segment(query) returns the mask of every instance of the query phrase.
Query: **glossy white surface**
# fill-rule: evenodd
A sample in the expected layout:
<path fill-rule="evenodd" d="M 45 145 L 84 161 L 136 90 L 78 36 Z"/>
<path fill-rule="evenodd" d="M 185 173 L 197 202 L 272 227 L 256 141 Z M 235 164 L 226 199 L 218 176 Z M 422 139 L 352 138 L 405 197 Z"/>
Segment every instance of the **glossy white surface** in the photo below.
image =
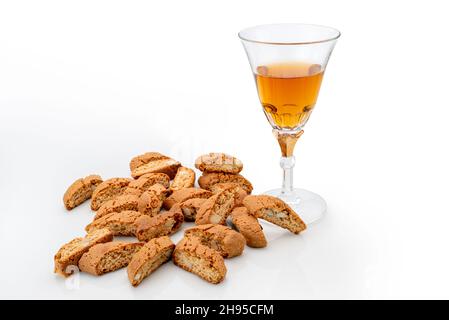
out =
<path fill-rule="evenodd" d="M 58 1 L 25 1 L 1 2 L 0 8 L 0 298 L 47 298 L 68 299 L 123 298 L 127 299 L 224 298 L 449 298 L 448 211 L 449 152 L 447 147 L 449 108 L 447 95 L 448 49 L 445 30 L 449 28 L 444 3 L 378 1 L 372 4 L 350 1 L 259 1 L 227 2 L 146 2 L 77 1 L 76 5 Z M 69 213 L 64 210 L 61 199 L 65 189 L 74 179 L 94 172 L 108 177 L 129 175 L 128 163 L 131 156 L 153 149 L 169 154 L 191 167 L 197 154 L 212 151 L 224 151 L 238 156 L 245 165 L 243 174 L 253 182 L 256 193 L 280 186 L 279 151 L 258 103 L 251 72 L 236 34 L 240 29 L 263 22 L 311 22 L 336 27 L 343 32 L 326 72 L 318 104 L 297 146 L 296 154 L 295 185 L 319 193 L 328 203 L 328 213 L 322 221 L 298 237 L 265 224 L 269 245 L 266 249 L 246 249 L 243 256 L 225 261 L 229 272 L 224 283 L 213 286 L 169 263 L 136 288 L 130 287 L 124 270 L 96 278 L 84 274 L 67 282 L 53 274 L 53 255 L 62 244 L 79 235 L 93 217 L 86 204 Z"/>

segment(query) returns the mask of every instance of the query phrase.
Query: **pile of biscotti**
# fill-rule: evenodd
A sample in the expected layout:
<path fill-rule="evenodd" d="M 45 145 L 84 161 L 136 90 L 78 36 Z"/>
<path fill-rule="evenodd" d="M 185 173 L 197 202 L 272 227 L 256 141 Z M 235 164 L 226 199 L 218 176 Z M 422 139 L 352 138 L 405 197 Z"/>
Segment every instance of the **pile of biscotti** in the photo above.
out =
<path fill-rule="evenodd" d="M 224 259 L 241 255 L 246 245 L 256 248 L 266 247 L 267 242 L 258 219 L 263 219 L 297 234 L 306 229 L 304 222 L 286 203 L 275 197 L 264 195 L 250 195 L 253 189 L 252 184 L 240 174 L 244 164 L 235 157 L 222 153 L 210 153 L 196 158 L 195 165 L 202 173 L 198 180 L 199 188 L 195 186 L 195 172 L 174 159 L 156 152 L 149 152 L 133 158 L 130 163 L 131 178 L 113 178 L 103 181 L 99 175 L 91 175 L 75 181 L 66 191 L 63 198 L 65 206 L 69 211 L 91 198 L 91 208 L 95 214 L 92 222 L 85 227 L 86 235 L 72 240 L 61 247 L 54 258 L 56 273 L 67 277 L 77 269 L 97 276 L 126 267 L 130 283 L 135 287 L 161 265 L 172 259 L 174 264 L 214 284 L 219 283 L 225 278 L 226 270 Z M 192 221 L 196 225 L 185 230 L 183 239 L 175 245 L 168 237 L 180 230 L 184 221 Z M 113 241 L 113 236 L 127 236 L 137 238 L 138 242 Z"/>

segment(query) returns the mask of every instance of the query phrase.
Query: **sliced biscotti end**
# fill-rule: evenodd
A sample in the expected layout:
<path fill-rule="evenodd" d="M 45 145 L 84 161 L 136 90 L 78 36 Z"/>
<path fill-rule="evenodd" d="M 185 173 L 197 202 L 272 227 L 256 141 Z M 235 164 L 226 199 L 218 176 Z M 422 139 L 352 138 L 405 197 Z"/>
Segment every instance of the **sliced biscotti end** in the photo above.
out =
<path fill-rule="evenodd" d="M 99 209 L 101 205 L 108 201 L 113 199 L 118 196 L 124 193 L 125 190 L 129 184 L 132 180 L 129 178 L 111 178 L 100 183 L 94 191 L 92 195 L 91 208 L 95 211 Z"/>
<path fill-rule="evenodd" d="M 123 194 L 118 196 L 113 199 L 103 203 L 96 213 L 94 220 L 96 220 L 100 218 L 113 212 L 119 212 L 127 210 L 131 210 L 135 211 L 138 209 L 138 205 L 139 197 L 135 195 L 127 195 Z"/>
<path fill-rule="evenodd" d="M 236 187 L 230 187 L 213 196 L 208 199 L 202 204 L 198 210 L 195 221 L 196 225 L 207 224 L 226 224 L 226 219 L 232 210 L 235 206 L 238 198 L 238 192 Z"/>
<path fill-rule="evenodd" d="M 79 267 L 82 272 L 86 272 L 95 275 L 101 275 L 108 272 L 114 271 L 127 266 L 135 253 L 139 251 L 143 245 L 143 243 L 135 242 L 134 243 L 128 242 L 109 242 L 107 243 L 98 244 L 91 247 L 88 252 L 84 253 L 79 262 Z"/>
<path fill-rule="evenodd" d="M 235 187 L 237 188 L 238 198 L 236 204 L 236 206 L 240 206 L 243 202 L 243 200 L 248 194 L 240 184 L 232 182 L 226 182 L 222 183 L 219 183 L 215 184 L 210 187 L 210 191 L 214 194 L 216 194 L 222 191 L 231 187 Z"/>
<path fill-rule="evenodd" d="M 200 198 L 192 198 L 194 199 L 189 199 L 184 201 L 179 204 L 184 215 L 184 219 L 187 221 L 195 221 L 197 212 L 202 204 L 206 201 L 206 199 Z"/>
<path fill-rule="evenodd" d="M 164 263 L 170 260 L 175 246 L 168 236 L 161 237 L 152 239 L 143 246 L 133 257 L 127 268 L 128 277 L 130 282 L 133 286 L 138 286 L 143 280 Z"/>
<path fill-rule="evenodd" d="M 92 195 L 97 186 L 102 182 L 103 182 L 102 178 L 98 175 L 89 175 L 89 176 L 77 180 L 70 185 L 64 194 L 63 199 L 64 204 L 67 210 L 71 210 L 82 203 L 91 198 Z"/>
<path fill-rule="evenodd" d="M 243 168 L 243 163 L 237 158 L 224 153 L 207 153 L 209 154 L 202 155 L 196 159 L 195 164 L 196 168 L 203 172 L 219 172 L 235 174 L 239 173 Z"/>
<path fill-rule="evenodd" d="M 263 232 L 263 229 L 256 218 L 248 213 L 247 207 L 235 207 L 231 213 L 232 222 L 236 229 L 244 236 L 246 240 L 246 244 L 250 247 L 257 248 L 262 248 L 267 246 L 267 241 L 265 236 Z"/>
<path fill-rule="evenodd" d="M 136 232 L 135 222 L 138 218 L 142 216 L 141 212 L 129 210 L 124 211 L 116 212 L 112 212 L 100 218 L 93 221 L 93 222 L 86 226 L 85 230 L 88 232 L 104 228 L 108 228 L 112 232 L 114 236 L 134 236 Z"/>
<path fill-rule="evenodd" d="M 293 210 L 283 201 L 279 198 L 267 195 L 251 195 L 246 197 L 243 201 L 244 206 L 247 208 L 249 213 L 254 216 L 268 221 L 297 234 L 306 229 L 306 225 L 294 210 Z"/>
<path fill-rule="evenodd" d="M 151 217 L 147 215 L 144 215 L 135 221 L 136 235 L 139 241 L 148 241 L 154 238 L 171 235 L 179 230 L 184 220 L 184 217 L 181 210 L 179 205 L 175 204 L 170 210 Z"/>
<path fill-rule="evenodd" d="M 133 178 L 137 178 L 145 174 L 150 173 L 163 173 L 168 175 L 172 179 L 174 178 L 178 169 L 181 165 L 180 162 L 170 158 L 166 159 L 163 159 L 151 161 L 135 168 L 131 171 L 131 175 Z"/>
<path fill-rule="evenodd" d="M 180 203 L 189 199 L 197 198 L 201 198 L 206 199 L 213 195 L 210 191 L 204 189 L 191 187 L 193 188 L 186 188 L 179 190 L 175 191 L 165 200 L 163 205 L 165 209 L 170 209 L 174 204 L 179 203 Z"/>
<path fill-rule="evenodd" d="M 137 210 L 142 213 L 151 216 L 157 215 L 160 211 L 164 201 L 169 191 L 161 184 L 156 184 L 152 186 L 139 197 L 138 206 Z"/>
<path fill-rule="evenodd" d="M 171 191 L 175 191 L 180 190 L 186 188 L 194 187 L 195 181 L 195 173 L 192 169 L 185 167 L 180 166 L 182 167 L 179 167 L 170 188 Z"/>
<path fill-rule="evenodd" d="M 141 176 L 135 180 L 130 182 L 124 193 L 125 194 L 133 194 L 138 196 L 142 195 L 146 191 L 147 191 L 154 185 L 159 184 L 163 186 L 168 189 L 170 185 L 170 180 L 169 176 L 163 173 L 149 173 Z"/>
<path fill-rule="evenodd" d="M 158 152 L 146 152 L 146 153 L 133 157 L 130 162 L 130 169 L 131 171 L 140 166 L 148 163 L 152 161 L 160 160 L 165 159 L 170 159 L 169 157 L 162 154 Z"/>
<path fill-rule="evenodd" d="M 75 270 L 82 255 L 88 251 L 91 247 L 99 243 L 103 243 L 108 242 L 113 240 L 113 234 L 108 228 L 93 231 L 82 238 L 76 238 L 69 242 L 63 245 L 58 251 L 54 257 L 54 272 L 63 276 L 66 277 L 72 274 Z"/>
<path fill-rule="evenodd" d="M 246 178 L 239 174 L 234 174 L 218 172 L 211 172 L 209 173 L 203 173 L 203 175 L 199 177 L 198 182 L 200 187 L 207 190 L 211 190 L 212 186 L 218 183 L 226 183 L 230 182 L 239 184 L 243 188 L 247 194 L 251 194 L 253 187 L 250 181 L 246 179 Z"/>
<path fill-rule="evenodd" d="M 207 224 L 203 225 L 197 226 L 188 229 L 184 232 L 186 237 L 193 236 L 198 238 L 202 244 L 216 250 L 225 258 L 230 258 L 241 255 L 245 247 L 246 241 L 243 235 L 236 231 L 226 226 L 213 224 Z"/>
<path fill-rule="evenodd" d="M 223 281 L 227 272 L 223 257 L 215 250 L 203 245 L 196 237 L 185 237 L 177 244 L 173 254 L 173 260 L 174 264 L 189 272 L 193 273 L 197 275 L 210 283 L 217 284 Z"/>

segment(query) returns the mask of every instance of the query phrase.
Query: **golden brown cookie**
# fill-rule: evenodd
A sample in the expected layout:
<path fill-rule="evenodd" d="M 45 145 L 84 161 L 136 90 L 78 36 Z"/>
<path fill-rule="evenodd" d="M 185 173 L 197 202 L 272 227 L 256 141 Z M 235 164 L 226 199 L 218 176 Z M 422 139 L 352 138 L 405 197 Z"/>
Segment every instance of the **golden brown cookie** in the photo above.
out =
<path fill-rule="evenodd" d="M 210 187 L 210 191 L 214 194 L 216 194 L 228 188 L 233 187 L 237 187 L 238 197 L 236 204 L 236 206 L 240 206 L 242 203 L 244 198 L 248 195 L 244 189 L 237 183 L 229 182 L 225 182 L 227 183 L 219 183 L 215 184 Z"/>
<path fill-rule="evenodd" d="M 132 171 L 136 168 L 140 166 L 148 163 L 152 161 L 160 160 L 165 159 L 170 159 L 169 157 L 157 152 L 149 152 L 142 154 L 135 157 L 131 159 L 130 164 L 130 170 Z"/>
<path fill-rule="evenodd" d="M 113 199 L 118 196 L 123 194 L 125 190 L 131 181 L 131 179 L 127 178 L 111 178 L 100 183 L 94 191 L 92 195 L 91 208 L 95 211 L 99 209 L 102 204 L 108 201 Z"/>
<path fill-rule="evenodd" d="M 88 234 L 83 238 L 76 238 L 69 242 L 63 245 L 58 251 L 54 257 L 54 272 L 66 277 L 72 274 L 77 266 L 80 259 L 82 255 L 88 251 L 91 247 L 97 244 L 112 241 L 113 237 L 112 232 L 108 229 L 100 229 Z"/>
<path fill-rule="evenodd" d="M 223 257 L 216 251 L 204 245 L 195 237 L 183 238 L 177 245 L 173 253 L 173 260 L 174 264 L 189 272 L 193 273 L 197 275 L 210 283 L 217 284 L 223 281 L 227 272 Z"/>
<path fill-rule="evenodd" d="M 135 225 L 135 221 L 143 214 L 137 211 L 126 210 L 119 212 L 113 212 L 105 215 L 86 226 L 85 230 L 90 233 L 92 231 L 104 228 L 108 228 L 112 232 L 114 236 L 134 236 L 136 232 Z"/>
<path fill-rule="evenodd" d="M 246 241 L 243 235 L 236 231 L 226 226 L 213 224 L 207 224 L 198 226 L 187 229 L 184 236 L 188 237 L 192 236 L 198 238 L 202 244 L 207 246 L 217 251 L 225 258 L 230 258 L 241 255 L 244 249 Z"/>
<path fill-rule="evenodd" d="M 306 229 L 306 225 L 301 219 L 285 202 L 278 198 L 267 195 L 252 195 L 246 197 L 243 201 L 244 206 L 247 208 L 249 213 L 254 216 L 268 221 L 297 234 Z"/>
<path fill-rule="evenodd" d="M 182 224 L 184 220 L 182 212 L 178 204 L 176 204 L 168 211 L 159 214 L 152 217 L 145 215 L 137 219 L 135 223 L 136 229 L 136 236 L 139 241 L 148 241 L 151 239 L 163 236 L 167 236 L 173 234 L 178 231 Z"/>
<path fill-rule="evenodd" d="M 246 207 L 236 207 L 231 213 L 232 223 L 240 233 L 244 236 L 246 240 L 246 244 L 250 247 L 257 248 L 262 248 L 267 246 L 267 241 L 265 236 L 263 232 L 263 229 L 256 218 L 248 213 Z"/>
<path fill-rule="evenodd" d="M 152 216 L 156 215 L 160 212 L 163 202 L 166 198 L 166 195 L 168 191 L 163 185 L 159 184 L 155 184 L 142 194 L 138 202 L 138 206 L 137 210 L 142 213 L 146 215 Z"/>
<path fill-rule="evenodd" d="M 170 187 L 170 191 L 175 191 L 186 188 L 194 187 L 195 181 L 195 173 L 192 169 L 185 167 L 181 166 L 177 171 L 176 175 Z"/>
<path fill-rule="evenodd" d="M 230 182 L 239 184 L 246 192 L 247 194 L 251 194 L 253 188 L 251 183 L 245 178 L 241 174 L 218 173 L 202 173 L 204 174 L 198 178 L 198 183 L 202 189 L 210 190 L 213 185 L 219 183 L 226 183 Z"/>
<path fill-rule="evenodd" d="M 140 196 L 151 187 L 156 184 L 163 185 L 167 190 L 170 185 L 170 180 L 169 176 L 163 173 L 149 173 L 141 176 L 136 180 L 131 181 L 124 193 L 125 194 L 132 194 Z"/>
<path fill-rule="evenodd" d="M 211 197 L 204 202 L 200 207 L 197 212 L 195 222 L 197 225 L 208 224 L 226 224 L 226 219 L 232 210 L 235 206 L 238 198 L 238 192 L 236 187 L 230 187 Z"/>
<path fill-rule="evenodd" d="M 107 242 L 109 243 L 98 244 L 91 247 L 88 252 L 84 253 L 79 262 L 79 266 L 80 270 L 98 276 L 108 272 L 114 271 L 127 266 L 135 253 L 139 251 L 143 245 L 143 243 L 117 242 Z"/>
<path fill-rule="evenodd" d="M 138 208 L 139 197 L 135 195 L 127 195 L 123 194 L 118 196 L 113 199 L 103 203 L 96 213 L 94 220 L 96 220 L 100 218 L 113 212 L 119 212 L 127 210 L 131 210 L 136 211 Z"/>
<path fill-rule="evenodd" d="M 205 198 L 203 199 L 209 198 L 212 194 L 210 191 L 199 188 L 183 188 L 185 189 L 178 190 L 172 193 L 164 202 L 164 208 L 169 209 L 176 203 L 180 203 L 189 199 L 196 198 Z"/>
<path fill-rule="evenodd" d="M 224 153 L 210 153 L 208 154 L 202 155 L 196 159 L 195 163 L 195 167 L 203 172 L 218 172 L 235 174 L 239 173 L 243 169 L 243 165 L 241 161 L 235 157 L 229 155 Z"/>
<path fill-rule="evenodd" d="M 149 275 L 163 264 L 170 260 L 175 246 L 168 236 L 162 236 L 164 237 L 155 238 L 146 243 L 133 257 L 127 268 L 128 277 L 130 282 L 133 286 L 137 286 Z"/>
<path fill-rule="evenodd" d="M 67 210 L 71 210 L 82 203 L 91 198 L 92 194 L 96 188 L 103 180 L 99 175 L 89 175 L 89 176 L 77 180 L 70 185 L 64 194 L 63 199 L 64 204 Z"/>
<path fill-rule="evenodd" d="M 199 198 L 194 198 L 192 199 L 188 199 L 184 201 L 179 204 L 184 215 L 184 219 L 187 221 L 195 221 L 197 212 L 200 207 L 206 200 L 207 199 Z"/>
<path fill-rule="evenodd" d="M 137 178 L 145 174 L 150 173 L 163 173 L 168 175 L 172 179 L 174 178 L 178 169 L 182 165 L 177 161 L 173 159 L 169 158 L 167 159 L 163 159 L 151 161 L 136 168 L 131 171 L 131 175 L 133 178 Z"/>

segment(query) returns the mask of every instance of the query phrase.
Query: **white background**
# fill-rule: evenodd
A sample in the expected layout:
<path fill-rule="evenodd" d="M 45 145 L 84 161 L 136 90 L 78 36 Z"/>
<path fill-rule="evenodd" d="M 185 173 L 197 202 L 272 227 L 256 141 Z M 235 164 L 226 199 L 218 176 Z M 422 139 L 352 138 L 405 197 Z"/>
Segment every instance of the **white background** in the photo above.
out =
<path fill-rule="evenodd" d="M 1 1 L 0 9 L 0 298 L 48 298 L 67 299 L 98 298 L 213 298 L 343 298 L 449 298 L 448 126 L 448 38 L 449 22 L 444 1 L 253 1 Z M 300 22 L 330 25 L 343 32 L 329 63 L 318 104 L 296 149 L 295 184 L 321 194 L 330 206 L 326 218 L 298 237 L 265 224 L 270 244 L 265 250 L 246 249 L 243 256 L 225 261 L 229 271 L 225 282 L 215 287 L 169 263 L 136 288 L 129 286 L 124 269 L 98 278 L 84 274 L 67 282 L 53 274 L 53 255 L 62 244 L 83 233 L 83 228 L 93 218 L 87 204 L 67 213 L 61 199 L 66 187 L 76 178 L 99 172 L 104 178 L 129 175 L 128 162 L 133 155 L 152 150 L 167 153 L 189 167 L 202 152 L 221 151 L 237 155 L 245 164 L 243 174 L 253 182 L 256 194 L 280 185 L 279 151 L 259 104 L 250 69 L 236 32 L 251 25 L 279 22 Z"/>

